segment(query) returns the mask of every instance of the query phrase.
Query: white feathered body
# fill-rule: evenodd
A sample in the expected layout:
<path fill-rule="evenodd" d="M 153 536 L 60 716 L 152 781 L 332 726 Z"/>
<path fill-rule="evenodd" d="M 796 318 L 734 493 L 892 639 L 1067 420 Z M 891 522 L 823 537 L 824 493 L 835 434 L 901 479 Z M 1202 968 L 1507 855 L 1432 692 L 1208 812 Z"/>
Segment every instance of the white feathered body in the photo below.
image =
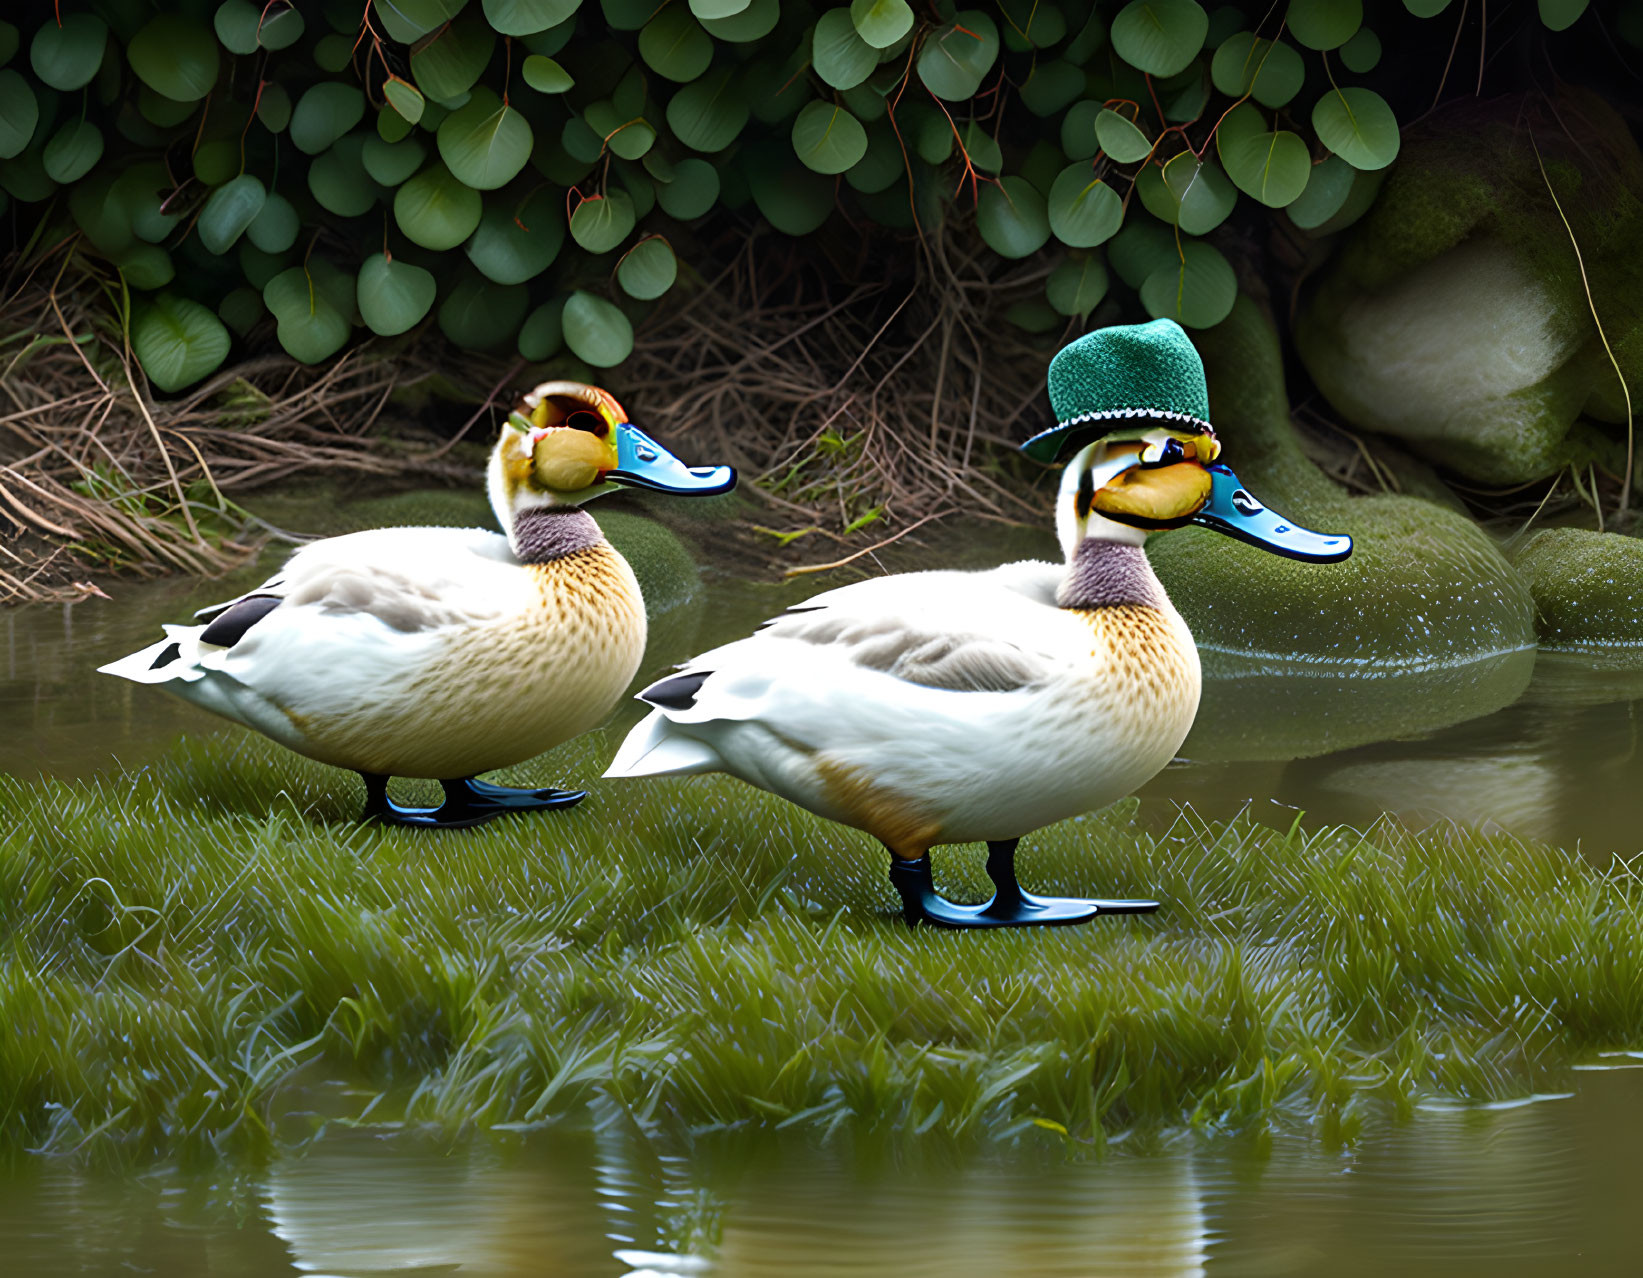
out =
<path fill-rule="evenodd" d="M 205 626 L 165 626 L 165 640 L 103 668 L 105 672 L 152 684 L 264 734 L 299 753 L 332 765 L 384 775 L 436 778 L 465 777 L 528 759 L 600 723 L 634 675 L 643 651 L 647 629 L 639 587 L 627 562 L 606 542 L 547 563 L 520 563 L 503 536 L 481 530 L 393 527 L 326 539 L 301 548 L 253 596 L 275 596 L 281 602 L 229 648 L 200 642 Z"/>
<path fill-rule="evenodd" d="M 1004 840 L 1112 802 L 1144 783 L 1174 756 L 1194 720 L 1200 693 L 1200 667 L 1190 632 L 1159 588 L 1155 602 L 1080 609 L 1056 605 L 1065 565 L 1020 562 L 982 573 L 928 572 L 875 579 L 822 594 L 751 636 L 696 657 L 683 673 L 709 672 L 687 707 L 658 707 L 629 736 L 606 776 L 630 776 L 725 771 L 824 816 L 871 832 L 902 856 L 917 856 L 934 843 Z"/>

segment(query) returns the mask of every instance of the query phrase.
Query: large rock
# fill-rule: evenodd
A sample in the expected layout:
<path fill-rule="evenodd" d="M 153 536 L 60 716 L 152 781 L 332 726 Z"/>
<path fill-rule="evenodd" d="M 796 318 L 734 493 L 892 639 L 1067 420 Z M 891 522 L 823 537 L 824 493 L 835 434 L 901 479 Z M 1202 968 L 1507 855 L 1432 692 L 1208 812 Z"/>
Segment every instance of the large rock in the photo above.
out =
<path fill-rule="evenodd" d="M 1226 322 L 1196 336 L 1209 380 L 1212 418 L 1225 447 L 1224 458 L 1257 497 L 1308 527 L 1353 535 L 1355 551 L 1343 564 L 1311 565 L 1283 559 L 1203 529 L 1190 528 L 1150 538 L 1147 552 L 1198 642 L 1207 678 L 1202 708 L 1184 753 L 1199 760 L 1298 758 L 1453 723 L 1498 709 L 1522 693 L 1533 667 L 1535 636 L 1531 599 L 1523 581 L 1486 535 L 1466 517 L 1431 501 L 1409 496 L 1348 497 L 1304 456 L 1289 418 L 1278 339 L 1270 321 L 1254 302 L 1241 296 Z"/>
<path fill-rule="evenodd" d="M 1538 532 L 1525 539 L 1513 554 L 1514 565 L 1526 581 L 1534 601 L 1538 633 L 1543 648 L 1558 651 L 1602 651 L 1609 659 L 1629 659 L 1629 664 L 1643 663 L 1643 540 L 1627 536 L 1570 528 L 1554 528 Z"/>
<path fill-rule="evenodd" d="M 1517 97 L 1457 106 L 1408 131 L 1401 156 L 1371 212 L 1353 231 L 1295 326 L 1295 344 L 1314 381 L 1340 415 L 1356 426 L 1398 436 L 1433 461 L 1483 484 L 1515 484 L 1544 477 L 1571 463 L 1624 471 L 1626 402 L 1592 316 L 1594 306 L 1629 384 L 1643 386 L 1643 226 L 1643 159 L 1622 118 L 1593 95 L 1568 89 L 1552 102 Z M 1547 188 L 1548 177 L 1561 205 L 1562 217 Z M 1531 137 L 1545 162 L 1543 178 Z"/>

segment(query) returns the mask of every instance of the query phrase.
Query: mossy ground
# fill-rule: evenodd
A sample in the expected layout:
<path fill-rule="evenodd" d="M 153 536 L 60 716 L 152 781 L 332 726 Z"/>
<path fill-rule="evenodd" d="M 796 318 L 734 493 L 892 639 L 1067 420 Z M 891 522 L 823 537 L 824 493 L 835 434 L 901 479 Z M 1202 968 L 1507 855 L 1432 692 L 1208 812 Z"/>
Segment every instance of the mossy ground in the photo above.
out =
<path fill-rule="evenodd" d="M 1096 1146 L 1117 1130 L 1195 1124 L 1217 1129 L 1311 1122 L 1326 1139 L 1349 1139 L 1368 1113 L 1437 1093 L 1486 1099 L 1546 1089 L 1571 1054 L 1643 1042 L 1643 883 L 1623 864 L 1602 872 L 1570 852 L 1461 833 L 1413 836 L 1390 827 L 1283 833 L 1246 820 L 1209 825 L 1184 811 L 1168 831 L 1148 828 L 1132 803 L 1043 831 L 1023 845 L 1022 878 L 1040 890 L 1158 896 L 1160 914 L 1061 930 L 915 934 L 896 920 L 881 849 L 727 778 L 600 784 L 578 809 L 441 835 L 352 824 L 359 796 L 351 779 L 239 735 L 183 742 L 143 773 L 78 783 L 0 781 L 0 936 L 0 1144 L 123 1158 L 261 1148 L 285 1132 L 271 1116 L 302 1106 L 293 1078 L 362 1079 L 371 1114 L 465 1130 L 554 1120 L 599 1094 L 661 1130 L 735 1124 L 894 1129 L 993 1139 L 1047 1123 Z M 591 782 L 614 743 L 595 734 L 529 766 L 536 782 Z M 955 897 L 980 896 L 978 852 L 938 852 L 938 878 Z"/>

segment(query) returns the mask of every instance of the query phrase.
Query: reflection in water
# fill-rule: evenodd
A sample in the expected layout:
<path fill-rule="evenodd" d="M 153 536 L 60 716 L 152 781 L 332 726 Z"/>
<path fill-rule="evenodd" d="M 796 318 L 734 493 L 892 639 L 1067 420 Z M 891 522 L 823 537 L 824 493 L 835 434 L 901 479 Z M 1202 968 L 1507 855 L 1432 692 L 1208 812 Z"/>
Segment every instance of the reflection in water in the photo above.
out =
<path fill-rule="evenodd" d="M 867 1149 L 720 1133 L 684 1157 L 660 1154 L 639 1136 L 546 1130 L 519 1141 L 440 1152 L 412 1140 L 344 1131 L 278 1163 L 256 1181 L 164 1171 L 117 1178 L 35 1163 L 0 1179 L 0 1253 L 5 1273 L 39 1275 L 153 1272 L 184 1278 L 213 1276 L 450 1274 L 473 1278 L 652 1278 L 656 1275 L 823 1278 L 834 1275 L 1053 1278 L 1406 1274 L 1421 1277 L 1636 1273 L 1634 1231 L 1637 1147 L 1643 1132 L 1643 1069 L 1582 1073 L 1579 1096 L 1510 1108 L 1424 1109 L 1409 1123 L 1373 1131 L 1351 1152 L 1324 1152 L 1306 1135 L 1255 1142 L 1183 1138 L 1162 1151 L 1065 1162 L 1053 1153 L 940 1155 L 916 1141 Z"/>

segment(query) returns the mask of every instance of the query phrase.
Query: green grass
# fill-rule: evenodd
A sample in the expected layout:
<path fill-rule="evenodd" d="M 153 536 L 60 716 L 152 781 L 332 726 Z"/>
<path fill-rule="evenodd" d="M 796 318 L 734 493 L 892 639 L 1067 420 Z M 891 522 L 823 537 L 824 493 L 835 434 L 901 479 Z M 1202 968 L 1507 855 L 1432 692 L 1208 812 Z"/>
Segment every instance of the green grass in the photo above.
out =
<path fill-rule="evenodd" d="M 0 1149 L 78 1150 L 99 1158 L 256 1151 L 285 1135 L 301 1080 L 349 1078 L 371 1116 L 460 1130 L 554 1121 L 601 1094 L 661 1131 L 729 1124 L 879 1128 L 994 1139 L 1037 1126 L 1097 1146 L 1121 1130 L 1190 1124 L 1225 1130 L 1310 1121 L 1327 1140 L 1351 1139 L 1367 1115 L 1437 1094 L 1490 1099 L 1548 1089 L 1575 1053 L 1643 1042 L 1643 884 L 1624 864 L 1598 871 L 1574 853 L 1465 833 L 1413 836 L 1392 828 L 1282 833 L 1247 820 L 1208 825 L 1187 811 L 1167 831 L 1148 827 L 1131 803 L 1039 833 L 1022 846 L 1023 881 L 1042 890 L 1161 897 L 1161 913 L 1062 930 L 914 934 L 895 919 L 882 849 L 729 779 L 599 783 L 581 808 L 451 834 L 421 834 L 352 824 L 359 798 L 353 779 L 240 735 L 183 742 L 143 773 L 87 783 L 0 781 L 0 1026 Z M 594 779 L 612 744 L 593 734 L 529 768 L 537 783 Z M 937 877 L 954 896 L 981 897 L 980 849 L 937 852 Z"/>

